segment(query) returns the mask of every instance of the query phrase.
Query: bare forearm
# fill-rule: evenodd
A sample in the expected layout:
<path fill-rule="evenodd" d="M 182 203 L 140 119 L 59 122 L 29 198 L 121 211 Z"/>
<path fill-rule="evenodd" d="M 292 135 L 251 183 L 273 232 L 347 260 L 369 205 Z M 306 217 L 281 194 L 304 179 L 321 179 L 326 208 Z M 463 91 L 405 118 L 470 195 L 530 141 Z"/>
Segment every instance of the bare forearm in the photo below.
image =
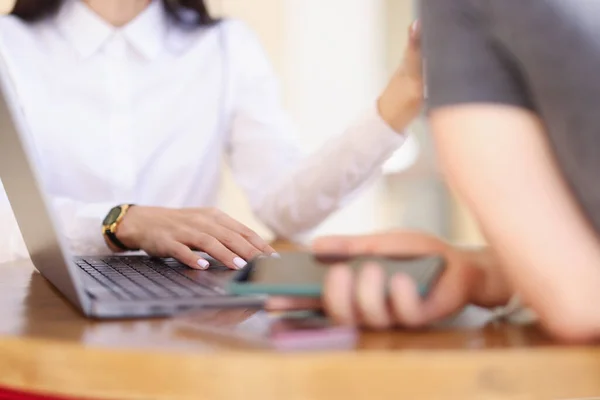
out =
<path fill-rule="evenodd" d="M 443 168 L 451 184 L 472 209 L 497 257 L 498 263 L 510 284 L 537 313 L 542 323 L 558 336 L 568 338 L 600 336 L 600 314 L 595 310 L 600 298 L 600 249 L 594 234 L 583 217 L 562 180 L 546 143 L 543 128 L 539 121 L 528 112 L 509 107 L 481 106 L 467 106 L 441 112 L 436 117 L 433 124 Z"/>

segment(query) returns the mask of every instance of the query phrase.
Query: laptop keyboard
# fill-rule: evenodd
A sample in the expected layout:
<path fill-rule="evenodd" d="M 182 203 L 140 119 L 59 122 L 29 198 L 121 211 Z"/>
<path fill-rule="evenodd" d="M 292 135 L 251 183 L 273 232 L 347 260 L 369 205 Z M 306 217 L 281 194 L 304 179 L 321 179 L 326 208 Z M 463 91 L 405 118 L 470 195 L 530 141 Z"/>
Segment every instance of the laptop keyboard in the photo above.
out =
<path fill-rule="evenodd" d="M 193 270 L 173 259 L 156 259 L 145 256 L 123 257 L 93 257 L 77 258 L 75 262 L 82 272 L 84 286 L 89 295 L 99 300 L 142 300 L 165 299 L 182 299 L 196 297 L 216 296 L 225 294 L 223 289 L 215 279 L 211 279 L 210 272 Z"/>

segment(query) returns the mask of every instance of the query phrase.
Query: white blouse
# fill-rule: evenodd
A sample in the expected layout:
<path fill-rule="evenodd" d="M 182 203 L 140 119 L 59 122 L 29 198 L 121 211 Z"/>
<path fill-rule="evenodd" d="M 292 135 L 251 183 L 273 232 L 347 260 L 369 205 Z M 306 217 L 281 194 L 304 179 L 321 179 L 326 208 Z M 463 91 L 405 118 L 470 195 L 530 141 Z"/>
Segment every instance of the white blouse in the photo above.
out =
<path fill-rule="evenodd" d="M 109 252 L 100 233 L 101 221 L 112 206 L 123 203 L 170 207 L 207 207 L 216 205 L 222 162 L 228 162 L 236 180 L 247 196 L 256 216 L 278 236 L 289 237 L 309 231 L 342 205 L 347 198 L 381 171 L 381 166 L 403 142 L 404 137 L 387 126 L 374 109 L 349 129 L 312 155 L 303 155 L 295 141 L 281 104 L 277 79 L 255 34 L 239 21 L 226 21 L 213 27 L 185 31 L 168 19 L 160 3 L 155 1 L 133 21 L 122 28 L 113 28 L 80 1 L 68 0 L 56 16 L 35 24 L 27 24 L 12 16 L 0 18 L 0 49 L 13 79 L 28 131 L 37 152 L 39 166 L 68 242 L 76 254 L 95 254 Z M 0 262 L 27 255 L 3 190 L 0 186 Z"/>

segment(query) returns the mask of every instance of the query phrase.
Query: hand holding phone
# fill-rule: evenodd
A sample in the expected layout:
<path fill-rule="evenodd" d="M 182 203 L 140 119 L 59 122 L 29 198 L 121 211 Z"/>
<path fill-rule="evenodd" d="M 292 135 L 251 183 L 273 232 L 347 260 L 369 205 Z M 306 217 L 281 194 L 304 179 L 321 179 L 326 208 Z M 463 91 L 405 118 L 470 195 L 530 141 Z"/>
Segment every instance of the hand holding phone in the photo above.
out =
<path fill-rule="evenodd" d="M 444 258 L 437 256 L 399 258 L 375 256 L 363 256 L 343 257 L 332 255 L 318 255 L 300 252 L 283 253 L 279 258 L 262 257 L 251 261 L 246 268 L 234 276 L 227 289 L 230 293 L 236 295 L 251 295 L 249 294 L 300 297 L 320 297 L 322 293 L 322 285 L 329 266 L 342 263 L 353 269 L 358 269 L 366 263 L 376 263 L 384 269 L 387 281 L 400 272 L 411 277 L 417 284 L 421 295 L 425 297 L 444 269 Z"/>

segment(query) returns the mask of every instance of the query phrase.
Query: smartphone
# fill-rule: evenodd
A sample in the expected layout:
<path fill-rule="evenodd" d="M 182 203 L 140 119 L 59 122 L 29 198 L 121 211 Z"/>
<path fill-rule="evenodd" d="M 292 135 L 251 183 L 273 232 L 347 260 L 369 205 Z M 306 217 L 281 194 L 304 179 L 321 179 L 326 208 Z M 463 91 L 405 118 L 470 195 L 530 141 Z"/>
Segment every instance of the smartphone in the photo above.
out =
<path fill-rule="evenodd" d="M 176 324 L 180 329 L 200 334 L 203 341 L 213 339 L 218 343 L 226 346 L 239 345 L 246 347 L 256 347 L 284 351 L 347 350 L 355 348 L 358 342 L 359 333 L 356 328 L 338 325 L 317 313 L 309 311 L 281 313 L 272 313 L 262 310 L 251 312 L 247 310 L 243 312 L 233 309 L 227 310 L 206 310 L 196 311 L 186 315 L 177 317 Z"/>
<path fill-rule="evenodd" d="M 343 263 L 356 270 L 360 269 L 366 262 L 374 262 L 383 267 L 387 281 L 398 273 L 404 273 L 411 277 L 417 285 L 421 295 L 425 297 L 445 268 L 444 258 L 439 256 L 427 256 L 423 257 L 399 258 L 375 256 L 364 256 L 344 257 L 332 255 L 318 255 L 301 252 L 281 253 L 280 258 L 263 257 L 253 260 L 241 271 L 234 276 L 227 286 L 227 291 L 233 295 L 264 295 L 306 297 L 320 297 L 322 293 L 322 286 L 328 267 L 334 264 Z"/>

